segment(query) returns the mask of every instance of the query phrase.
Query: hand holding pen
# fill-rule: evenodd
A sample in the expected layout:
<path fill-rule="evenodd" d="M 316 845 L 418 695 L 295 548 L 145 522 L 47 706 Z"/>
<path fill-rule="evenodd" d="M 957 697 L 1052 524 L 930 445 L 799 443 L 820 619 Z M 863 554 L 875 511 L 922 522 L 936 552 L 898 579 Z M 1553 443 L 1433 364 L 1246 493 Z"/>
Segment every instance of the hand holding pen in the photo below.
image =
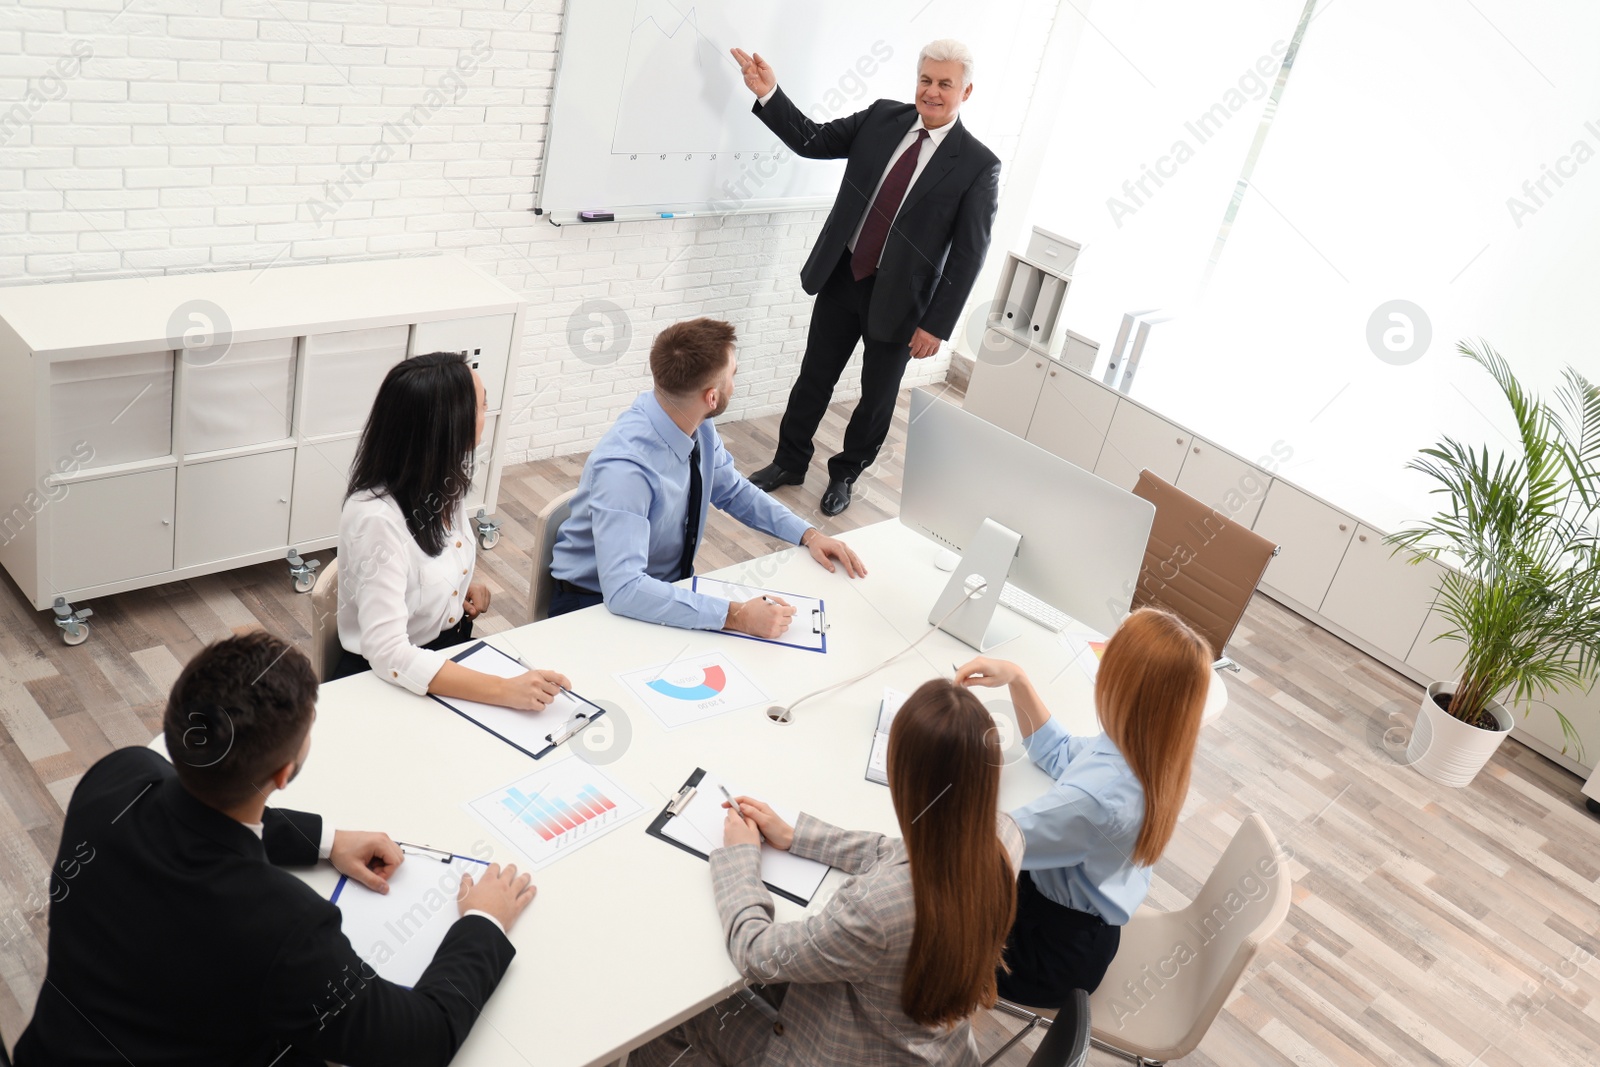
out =
<path fill-rule="evenodd" d="M 725 824 L 725 844 L 743 843 L 758 843 L 764 838 L 767 843 L 781 850 L 788 850 L 793 841 L 793 828 L 773 811 L 767 804 L 747 796 L 734 797 L 723 792 L 728 797 L 723 806 L 730 810 Z M 735 836 L 742 834 L 739 841 L 734 840 Z"/>

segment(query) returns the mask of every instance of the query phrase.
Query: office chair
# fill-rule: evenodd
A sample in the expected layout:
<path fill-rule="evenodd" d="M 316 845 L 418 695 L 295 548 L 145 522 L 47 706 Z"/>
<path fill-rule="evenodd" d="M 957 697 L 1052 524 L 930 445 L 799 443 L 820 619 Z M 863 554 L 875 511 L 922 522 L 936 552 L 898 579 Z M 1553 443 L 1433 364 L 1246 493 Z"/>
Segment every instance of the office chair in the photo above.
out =
<path fill-rule="evenodd" d="M 334 558 L 321 569 L 311 590 L 312 634 L 310 657 L 315 672 L 319 681 L 326 681 L 339 664 L 343 650 L 339 640 L 337 624 L 338 592 L 338 559 Z"/>
<path fill-rule="evenodd" d="M 1256 954 L 1284 922 L 1291 903 L 1292 880 L 1278 842 L 1259 814 L 1252 813 L 1244 820 L 1191 905 L 1169 913 L 1142 906 L 1123 929 L 1118 951 L 1102 981 L 1089 1001 L 1098 1024 L 1092 1028 L 1092 1045 L 1132 1060 L 1139 1067 L 1156 1067 L 1189 1054 L 1198 1046 Z"/>
<path fill-rule="evenodd" d="M 537 622 L 547 618 L 549 602 L 554 592 L 555 583 L 550 573 L 554 547 L 559 529 L 570 515 L 575 489 L 558 495 L 547 503 L 539 513 L 534 524 L 534 543 L 529 553 L 530 565 L 529 592 L 529 623 Z"/>
<path fill-rule="evenodd" d="M 1216 668 L 1240 669 L 1225 653 L 1225 649 L 1243 615 L 1271 558 L 1280 550 L 1275 544 L 1144 469 L 1132 492 L 1155 505 L 1156 510 L 1131 608 L 1151 606 L 1168 610 L 1188 623 L 1211 645 Z"/>
<path fill-rule="evenodd" d="M 1002 999 L 997 1002 L 994 1010 L 1027 1020 L 1028 1024 L 984 1062 L 984 1067 L 995 1063 L 1036 1027 L 1046 1027 L 1045 1037 L 1028 1062 L 1028 1067 L 1082 1067 L 1086 1064 L 1090 1047 L 1091 1016 L 1089 996 L 1083 989 L 1072 991 L 1066 1004 L 1059 1009 L 1030 1009 Z"/>

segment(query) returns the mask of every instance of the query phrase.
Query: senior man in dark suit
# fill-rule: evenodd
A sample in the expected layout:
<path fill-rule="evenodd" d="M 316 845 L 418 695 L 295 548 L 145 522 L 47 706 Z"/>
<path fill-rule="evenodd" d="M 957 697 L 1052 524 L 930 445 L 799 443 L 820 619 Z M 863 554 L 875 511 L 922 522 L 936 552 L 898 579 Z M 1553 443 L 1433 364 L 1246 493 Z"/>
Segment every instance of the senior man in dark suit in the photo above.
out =
<path fill-rule="evenodd" d="M 853 482 L 874 460 L 891 426 L 896 395 L 908 360 L 933 356 L 952 334 L 984 260 L 997 207 L 1000 167 L 999 158 L 966 130 L 956 113 L 972 91 L 973 56 L 961 42 L 940 39 L 921 49 L 914 104 L 880 99 L 863 111 L 822 124 L 810 120 L 778 87 L 772 67 L 758 55 L 732 49 L 747 86 L 759 97 L 753 111 L 795 154 L 808 158 L 847 158 L 846 171 L 832 210 L 800 275 L 804 291 L 816 296 L 804 358 L 783 418 L 774 462 L 751 475 L 751 483 L 768 492 L 782 485 L 803 483 L 814 450 L 813 439 L 835 385 L 858 341 L 863 341 L 862 394 L 847 427 L 842 451 L 828 460 L 829 482 L 820 502 L 824 515 L 836 515 L 849 506 Z"/>

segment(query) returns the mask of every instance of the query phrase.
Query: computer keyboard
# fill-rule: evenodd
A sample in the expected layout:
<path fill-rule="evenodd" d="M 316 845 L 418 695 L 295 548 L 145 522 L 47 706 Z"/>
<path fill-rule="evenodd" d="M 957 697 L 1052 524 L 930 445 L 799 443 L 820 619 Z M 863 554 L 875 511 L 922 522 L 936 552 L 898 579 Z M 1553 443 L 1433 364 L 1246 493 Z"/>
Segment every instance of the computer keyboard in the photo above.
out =
<path fill-rule="evenodd" d="M 1058 633 L 1067 628 L 1070 623 L 1069 617 L 1057 609 L 1020 589 L 1013 584 L 1007 583 L 1003 588 L 999 601 L 1001 605 L 1034 622 L 1054 632 Z"/>

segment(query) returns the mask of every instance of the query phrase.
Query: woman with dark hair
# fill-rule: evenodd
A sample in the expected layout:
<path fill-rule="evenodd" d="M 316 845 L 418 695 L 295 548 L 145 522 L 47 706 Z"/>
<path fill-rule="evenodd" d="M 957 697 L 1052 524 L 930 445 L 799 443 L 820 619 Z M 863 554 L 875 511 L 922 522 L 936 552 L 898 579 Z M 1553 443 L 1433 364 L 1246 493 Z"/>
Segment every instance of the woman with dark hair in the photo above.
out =
<path fill-rule="evenodd" d="M 477 542 L 468 528 L 464 502 L 473 474 L 473 459 L 484 425 L 485 397 L 482 381 L 460 354 L 439 352 L 407 358 L 390 369 L 379 389 L 358 446 L 339 526 L 338 631 L 344 652 L 332 678 L 372 669 L 382 678 L 418 694 L 432 693 L 527 710 L 541 710 L 569 682 L 557 672 L 532 670 L 510 679 L 484 674 L 452 662 L 442 650 L 471 639 L 473 619 L 489 607 L 488 587 L 473 580 Z"/>
<path fill-rule="evenodd" d="M 1120 931 L 1148 895 L 1152 868 L 1170 841 L 1185 798 L 1211 675 L 1211 647 L 1184 622 L 1168 612 L 1146 607 L 1130 614 L 1108 641 L 1097 672 L 1094 694 L 1102 735 L 1072 736 L 1050 715 L 1023 670 L 1011 662 L 978 658 L 958 669 L 956 683 L 969 686 L 1008 686 L 1029 756 L 1057 782 L 1047 794 L 1012 813 L 1026 838 L 1026 851 L 1017 885 L 1016 920 L 1004 953 L 1009 972 L 997 975 L 1000 996 L 1032 1007 L 1059 1007 L 1074 989 L 1096 990 L 1120 944 Z"/>
<path fill-rule="evenodd" d="M 732 961 L 777 1014 L 775 1020 L 737 995 L 629 1055 L 629 1063 L 648 1067 L 671 1064 L 858 1065 L 897 1063 L 975 1066 L 979 1061 L 967 1018 L 996 1000 L 995 972 L 1012 918 L 1021 836 L 1011 818 L 997 811 L 1002 754 L 993 718 L 969 691 L 935 679 L 915 690 L 894 718 L 888 746 L 888 785 L 903 838 L 841 830 L 802 813 L 792 828 L 765 804 L 741 795 L 725 823 L 725 845 L 709 857 L 716 899 Z M 774 903 L 760 877 L 761 838 L 775 847 L 835 866 L 853 875 L 819 913 L 796 922 L 774 923 Z"/>

